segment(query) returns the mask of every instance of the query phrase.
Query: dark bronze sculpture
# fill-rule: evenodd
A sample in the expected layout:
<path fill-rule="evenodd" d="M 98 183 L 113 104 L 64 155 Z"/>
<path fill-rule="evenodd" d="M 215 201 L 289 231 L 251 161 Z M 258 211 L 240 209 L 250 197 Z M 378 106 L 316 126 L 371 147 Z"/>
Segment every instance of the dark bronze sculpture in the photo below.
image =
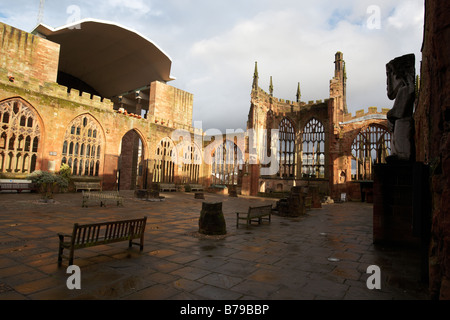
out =
<path fill-rule="evenodd" d="M 409 161 L 413 159 L 413 148 L 414 124 L 413 115 L 416 96 L 415 89 L 415 58 L 414 54 L 409 54 L 394 59 L 388 63 L 386 67 L 387 71 L 387 91 L 389 99 L 395 100 L 394 107 L 387 113 L 389 128 L 392 133 L 391 154 L 387 160 L 390 161 L 394 160 Z"/>

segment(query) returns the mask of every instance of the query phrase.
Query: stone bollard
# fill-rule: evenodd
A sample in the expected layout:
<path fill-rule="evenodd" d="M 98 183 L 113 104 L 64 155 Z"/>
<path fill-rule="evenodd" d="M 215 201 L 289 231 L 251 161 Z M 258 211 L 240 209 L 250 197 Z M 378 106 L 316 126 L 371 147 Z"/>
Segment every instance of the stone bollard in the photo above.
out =
<path fill-rule="evenodd" d="M 203 202 L 202 209 L 199 221 L 199 233 L 207 235 L 225 235 L 227 232 L 226 228 L 226 224 L 223 213 L 222 208 L 222 202 L 216 203 L 211 203 Z"/>

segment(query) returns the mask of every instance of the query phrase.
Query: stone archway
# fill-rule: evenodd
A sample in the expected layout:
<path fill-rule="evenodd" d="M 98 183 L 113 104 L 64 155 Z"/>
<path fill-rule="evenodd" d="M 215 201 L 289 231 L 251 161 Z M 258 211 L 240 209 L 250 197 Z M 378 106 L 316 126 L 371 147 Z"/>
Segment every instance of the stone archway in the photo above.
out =
<path fill-rule="evenodd" d="M 133 190 L 145 188 L 145 147 L 140 135 L 135 130 L 131 130 L 124 135 L 121 142 L 121 149 L 119 158 L 118 169 L 119 170 L 118 185 L 119 190 Z"/>

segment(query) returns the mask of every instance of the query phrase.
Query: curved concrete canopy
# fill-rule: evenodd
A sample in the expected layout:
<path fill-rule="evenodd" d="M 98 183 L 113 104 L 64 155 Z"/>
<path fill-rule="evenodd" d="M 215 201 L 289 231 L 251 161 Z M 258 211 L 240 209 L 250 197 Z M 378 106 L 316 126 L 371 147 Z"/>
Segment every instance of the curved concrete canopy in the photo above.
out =
<path fill-rule="evenodd" d="M 135 31 L 111 22 L 90 19 L 86 19 L 55 29 L 42 24 L 39 25 L 31 32 L 61 45 L 58 71 L 68 74 L 84 82 L 93 88 L 102 96 L 108 98 L 147 86 L 154 81 L 168 82 L 175 79 L 170 74 L 172 60 L 157 45 Z"/>

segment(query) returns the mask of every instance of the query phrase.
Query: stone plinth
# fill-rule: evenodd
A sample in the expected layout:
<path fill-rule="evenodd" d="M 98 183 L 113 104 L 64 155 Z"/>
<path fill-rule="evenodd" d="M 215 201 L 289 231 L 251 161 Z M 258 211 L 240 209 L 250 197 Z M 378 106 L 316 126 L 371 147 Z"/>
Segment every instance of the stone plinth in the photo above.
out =
<path fill-rule="evenodd" d="M 140 189 L 135 191 L 135 194 L 138 199 L 140 199 L 148 201 L 164 201 L 165 199 L 165 197 L 160 195 L 159 191 L 153 190 Z"/>
<path fill-rule="evenodd" d="M 195 193 L 194 198 L 197 199 L 205 199 L 204 193 Z"/>
<path fill-rule="evenodd" d="M 429 170 L 428 167 L 421 163 L 405 162 L 400 162 L 395 164 L 380 164 L 374 166 L 374 188 L 373 227 L 373 240 L 375 244 L 390 245 L 397 245 L 414 248 L 422 251 L 423 257 L 422 265 L 423 273 L 423 277 L 426 279 L 428 258 L 428 250 L 430 223 L 430 207 L 428 175 Z"/>
<path fill-rule="evenodd" d="M 223 213 L 222 208 L 222 202 L 216 203 L 211 203 L 203 202 L 202 209 L 199 221 L 199 233 L 207 235 L 224 235 L 227 233 L 226 224 Z"/>
<path fill-rule="evenodd" d="M 308 193 L 310 197 L 311 195 L 312 201 L 312 208 L 322 208 L 321 201 L 320 193 L 319 192 L 319 188 L 316 186 L 309 186 L 308 189 Z"/>
<path fill-rule="evenodd" d="M 277 206 L 276 207 L 279 215 L 282 216 L 297 217 L 306 214 L 305 199 L 305 195 L 303 192 L 302 187 L 293 187 L 288 197 L 277 202 Z"/>

